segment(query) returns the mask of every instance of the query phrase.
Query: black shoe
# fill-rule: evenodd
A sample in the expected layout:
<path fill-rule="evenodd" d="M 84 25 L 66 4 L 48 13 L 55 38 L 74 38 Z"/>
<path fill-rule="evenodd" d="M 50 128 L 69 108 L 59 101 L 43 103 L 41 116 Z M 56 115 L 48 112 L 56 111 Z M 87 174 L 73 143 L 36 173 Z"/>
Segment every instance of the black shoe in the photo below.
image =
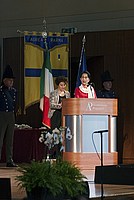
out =
<path fill-rule="evenodd" d="M 18 167 L 18 165 L 13 162 L 7 162 L 6 168 L 7 167 Z"/>

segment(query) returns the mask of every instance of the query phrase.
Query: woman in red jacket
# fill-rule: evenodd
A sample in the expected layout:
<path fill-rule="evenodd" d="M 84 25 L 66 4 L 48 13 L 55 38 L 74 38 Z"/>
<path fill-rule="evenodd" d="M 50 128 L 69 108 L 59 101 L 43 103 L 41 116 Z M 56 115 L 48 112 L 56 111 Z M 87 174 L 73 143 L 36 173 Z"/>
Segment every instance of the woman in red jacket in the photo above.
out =
<path fill-rule="evenodd" d="M 90 74 L 88 71 L 84 71 L 84 73 L 83 71 L 80 78 L 81 82 L 81 85 L 75 89 L 75 98 L 97 98 L 96 93 L 94 89 L 90 84 L 91 75 Z"/>

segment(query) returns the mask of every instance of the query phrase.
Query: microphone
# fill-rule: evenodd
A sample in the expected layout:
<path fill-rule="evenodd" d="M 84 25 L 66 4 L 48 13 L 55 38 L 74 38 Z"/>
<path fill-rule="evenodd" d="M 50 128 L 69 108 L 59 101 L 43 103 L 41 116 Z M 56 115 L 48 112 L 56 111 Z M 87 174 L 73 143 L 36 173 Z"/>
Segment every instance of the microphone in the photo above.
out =
<path fill-rule="evenodd" d="M 108 130 L 101 130 L 97 131 L 92 132 L 94 133 L 99 133 L 108 132 Z"/>
<path fill-rule="evenodd" d="M 95 83 L 91 82 L 88 84 L 91 85 L 94 89 L 95 87 Z"/>

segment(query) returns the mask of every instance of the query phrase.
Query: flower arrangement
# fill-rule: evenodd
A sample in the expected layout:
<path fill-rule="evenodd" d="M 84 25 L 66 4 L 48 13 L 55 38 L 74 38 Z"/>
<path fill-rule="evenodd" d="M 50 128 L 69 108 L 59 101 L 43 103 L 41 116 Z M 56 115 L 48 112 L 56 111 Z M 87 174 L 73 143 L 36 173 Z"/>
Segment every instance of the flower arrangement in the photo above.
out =
<path fill-rule="evenodd" d="M 47 129 L 41 132 L 41 135 L 39 139 L 40 142 L 45 144 L 48 148 L 49 150 L 53 148 L 56 145 L 61 144 L 60 152 L 61 151 L 64 149 L 64 139 L 66 139 L 71 140 L 73 136 L 72 135 L 70 129 L 66 127 L 60 127 L 59 129 L 57 128 L 53 129 L 55 130 Z"/>

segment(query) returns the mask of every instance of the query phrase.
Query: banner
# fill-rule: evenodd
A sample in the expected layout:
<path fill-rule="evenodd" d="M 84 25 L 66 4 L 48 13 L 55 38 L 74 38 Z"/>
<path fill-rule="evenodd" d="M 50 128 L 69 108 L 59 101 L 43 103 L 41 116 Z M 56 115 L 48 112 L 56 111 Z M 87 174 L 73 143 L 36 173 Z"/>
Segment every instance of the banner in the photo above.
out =
<path fill-rule="evenodd" d="M 42 36 L 42 33 L 33 32 L 32 34 L 27 32 L 25 32 L 24 39 L 24 85 L 25 109 L 33 104 L 39 102 L 40 98 L 40 81 L 41 71 L 44 61 L 44 55 L 45 45 L 44 40 Z M 50 57 L 52 72 L 53 77 L 56 77 L 62 75 L 68 77 L 68 52 L 69 54 L 68 47 L 69 41 L 68 34 L 62 34 L 56 33 L 58 34 L 49 33 L 47 39 L 48 49 L 50 53 Z"/>

